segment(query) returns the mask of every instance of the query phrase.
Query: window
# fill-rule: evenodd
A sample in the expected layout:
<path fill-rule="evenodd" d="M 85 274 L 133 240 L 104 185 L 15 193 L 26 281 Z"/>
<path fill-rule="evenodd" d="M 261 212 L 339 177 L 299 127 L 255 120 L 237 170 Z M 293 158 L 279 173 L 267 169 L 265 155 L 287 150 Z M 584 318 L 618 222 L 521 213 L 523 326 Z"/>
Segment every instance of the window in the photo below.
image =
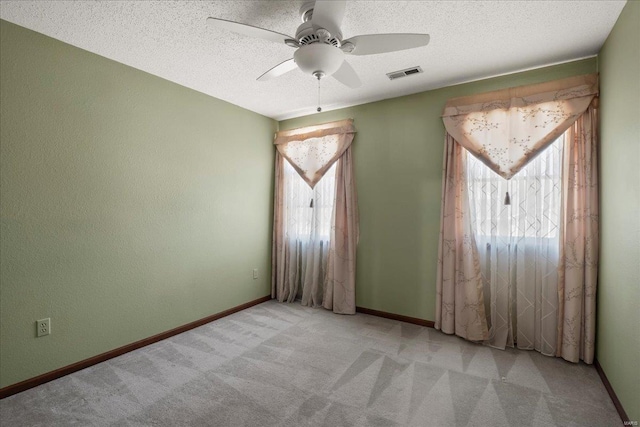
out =
<path fill-rule="evenodd" d="M 284 215 L 289 219 L 287 233 L 289 237 L 302 242 L 312 240 L 329 241 L 335 192 L 335 170 L 337 162 L 333 164 L 312 190 L 285 158 L 284 163 L 284 174 L 285 196 L 287 200 Z"/>
<path fill-rule="evenodd" d="M 467 152 L 467 184 L 475 234 L 480 237 L 492 236 L 497 237 L 520 236 L 524 238 L 541 238 L 558 239 L 560 217 L 562 153 L 565 136 L 561 136 L 514 176 L 509 180 L 504 179 L 490 169 L 474 156 Z M 510 196 L 510 205 L 505 205 L 505 199 L 507 191 Z"/>

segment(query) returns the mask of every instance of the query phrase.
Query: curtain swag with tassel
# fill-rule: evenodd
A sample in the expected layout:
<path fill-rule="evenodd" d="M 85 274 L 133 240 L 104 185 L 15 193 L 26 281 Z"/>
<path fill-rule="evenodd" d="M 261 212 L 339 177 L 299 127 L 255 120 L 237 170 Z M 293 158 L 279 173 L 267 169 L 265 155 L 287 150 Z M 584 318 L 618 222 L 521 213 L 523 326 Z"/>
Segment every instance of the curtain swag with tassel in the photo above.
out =
<path fill-rule="evenodd" d="M 302 304 L 307 305 L 321 305 L 325 308 L 341 314 L 355 314 L 355 292 L 356 246 L 359 238 L 357 198 L 351 146 L 356 132 L 351 119 L 277 132 L 274 143 L 276 147 L 273 244 L 272 251 L 272 297 L 282 301 L 292 301 L 296 298 L 298 287 L 302 285 Z M 335 164 L 335 186 L 327 257 L 317 257 L 312 263 L 321 283 L 307 285 L 301 278 L 302 256 L 296 248 L 312 246 L 321 243 L 314 240 L 323 239 L 314 235 L 308 238 L 295 237 L 288 232 L 292 209 L 288 204 L 285 183 L 285 161 L 289 164 L 312 189 Z M 314 202 L 312 198 L 306 205 L 314 209 Z M 305 294 L 314 294 L 310 298 Z"/>
<path fill-rule="evenodd" d="M 512 88 L 483 94 L 452 99 L 447 102 L 443 115 L 443 120 L 446 130 L 456 141 L 503 178 L 510 179 L 541 151 L 566 131 L 587 109 L 598 92 L 598 74 L 593 74 L 528 86 Z"/>
<path fill-rule="evenodd" d="M 561 182 L 562 188 L 559 212 L 559 246 L 557 250 L 557 274 L 552 275 L 557 286 L 557 343 L 547 343 L 555 355 L 576 363 L 581 359 L 588 363 L 593 363 L 595 335 L 595 303 L 598 249 L 597 128 L 598 74 L 593 74 L 448 100 L 444 109 L 443 120 L 446 129 L 443 176 L 441 226 L 438 261 L 435 327 L 446 333 L 453 333 L 470 340 L 487 342 L 493 339 L 490 310 L 491 290 L 487 286 L 479 250 L 488 250 L 478 246 L 470 205 L 465 149 L 505 180 L 509 180 L 563 134 Z M 523 203 L 521 194 L 505 193 L 504 209 L 524 209 L 525 204 L 511 208 L 513 200 Z M 509 257 L 520 256 L 522 249 L 514 245 L 505 252 Z M 523 238 L 518 244 L 534 241 Z"/>

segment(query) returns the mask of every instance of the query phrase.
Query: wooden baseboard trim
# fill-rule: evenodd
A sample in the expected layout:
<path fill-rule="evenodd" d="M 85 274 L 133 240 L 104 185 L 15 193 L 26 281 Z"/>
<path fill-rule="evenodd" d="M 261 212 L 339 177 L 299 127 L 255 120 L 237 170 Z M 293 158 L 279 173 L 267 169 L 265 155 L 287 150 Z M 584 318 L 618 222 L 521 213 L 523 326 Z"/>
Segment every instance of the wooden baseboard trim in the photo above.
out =
<path fill-rule="evenodd" d="M 631 421 L 628 416 L 616 394 L 598 360 L 594 358 L 594 365 L 611 399 L 623 422 L 623 423 Z"/>
<path fill-rule="evenodd" d="M 267 301 L 271 299 L 271 295 L 268 295 L 195 321 L 138 341 L 123 346 L 92 357 L 72 364 L 0 389 L 0 399 L 4 398 L 40 385 L 61 377 L 121 355 L 195 328 Z"/>
<path fill-rule="evenodd" d="M 390 319 L 404 322 L 418 325 L 433 328 L 435 323 L 433 321 L 402 315 L 361 307 L 356 307 L 356 312 Z"/>

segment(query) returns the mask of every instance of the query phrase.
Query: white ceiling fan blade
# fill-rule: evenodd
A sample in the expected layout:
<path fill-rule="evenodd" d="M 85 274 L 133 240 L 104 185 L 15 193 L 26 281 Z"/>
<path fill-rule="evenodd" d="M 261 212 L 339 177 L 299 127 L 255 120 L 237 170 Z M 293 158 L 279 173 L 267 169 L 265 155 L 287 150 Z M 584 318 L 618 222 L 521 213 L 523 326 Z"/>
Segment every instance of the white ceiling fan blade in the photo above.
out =
<path fill-rule="evenodd" d="M 354 45 L 354 49 L 351 52 L 345 51 L 345 53 L 350 53 L 354 55 L 367 55 L 391 52 L 415 48 L 425 46 L 429 43 L 430 37 L 428 34 L 399 34 L 377 34 L 356 36 L 344 41 L 343 44 L 350 43 Z"/>
<path fill-rule="evenodd" d="M 329 31 L 333 37 L 341 34 L 340 26 L 344 17 L 346 5 L 346 1 L 338 0 L 316 0 L 313 10 L 312 17 L 312 22 L 313 24 Z"/>
<path fill-rule="evenodd" d="M 343 84 L 351 88 L 356 88 L 360 87 L 362 83 L 355 71 L 347 61 L 345 60 L 340 67 L 332 76 L 337 80 Z"/>
<path fill-rule="evenodd" d="M 292 39 L 292 37 L 287 35 L 249 25 L 227 20 L 210 17 L 207 20 L 207 24 L 212 27 L 221 28 L 233 32 L 247 36 L 272 41 L 278 43 L 284 43 L 286 39 Z"/>
<path fill-rule="evenodd" d="M 293 58 L 291 58 L 277 65 L 266 72 L 257 79 L 259 81 L 264 81 L 272 79 L 280 76 L 290 71 L 294 70 L 297 66 Z"/>

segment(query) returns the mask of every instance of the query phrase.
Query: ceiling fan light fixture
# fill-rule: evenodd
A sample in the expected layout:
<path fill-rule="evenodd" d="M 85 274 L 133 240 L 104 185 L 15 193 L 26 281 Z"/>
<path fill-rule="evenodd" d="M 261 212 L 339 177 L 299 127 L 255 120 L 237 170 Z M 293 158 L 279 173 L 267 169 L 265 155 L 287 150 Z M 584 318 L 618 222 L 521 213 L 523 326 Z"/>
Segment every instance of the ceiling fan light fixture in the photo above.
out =
<path fill-rule="evenodd" d="M 315 73 L 320 72 L 327 76 L 334 74 L 340 67 L 344 61 L 344 53 L 339 49 L 331 45 L 320 43 L 313 43 L 315 44 L 301 46 L 294 54 L 294 61 L 304 73 L 313 75 Z"/>

